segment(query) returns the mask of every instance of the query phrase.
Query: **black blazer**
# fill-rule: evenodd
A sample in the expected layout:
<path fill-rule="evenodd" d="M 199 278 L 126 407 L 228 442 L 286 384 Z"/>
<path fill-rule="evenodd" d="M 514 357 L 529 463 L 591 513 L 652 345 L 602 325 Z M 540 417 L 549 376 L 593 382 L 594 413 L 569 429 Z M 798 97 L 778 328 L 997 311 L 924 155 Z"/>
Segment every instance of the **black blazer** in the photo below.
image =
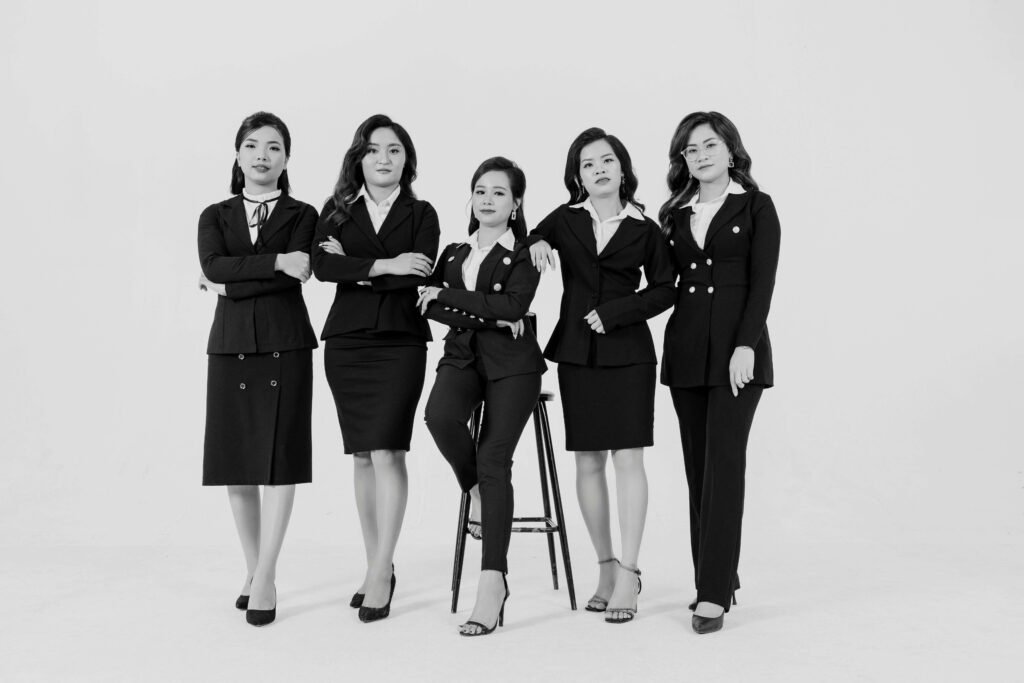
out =
<path fill-rule="evenodd" d="M 513 322 L 522 319 L 528 314 L 540 277 L 530 258 L 529 249 L 518 243 L 515 250 L 511 251 L 496 243 L 480 265 L 475 289 L 467 292 L 462 275 L 463 265 L 471 250 L 467 243 L 449 244 L 443 252 L 428 283 L 443 288 L 435 301 L 430 304 L 425 313 L 426 317 L 451 326 L 445 338 L 444 356 L 438 364 L 464 368 L 479 360 L 488 379 L 495 380 L 515 375 L 546 372 L 546 366 L 531 324 L 526 324 L 523 335 L 514 339 L 509 329 L 496 327 L 498 319 Z"/>
<path fill-rule="evenodd" d="M 643 221 L 629 217 L 624 219 L 599 256 L 590 213 L 582 208 L 575 209 L 563 204 L 550 214 L 530 233 L 530 244 L 543 239 L 559 252 L 563 285 L 559 319 L 544 352 L 545 357 L 554 361 L 581 365 L 618 366 L 657 362 L 652 336 L 646 321 L 669 308 L 673 300 L 673 273 L 669 255 L 656 223 L 646 217 Z M 604 335 L 594 332 L 583 317 L 592 310 L 596 310 L 605 329 Z M 639 291 L 641 265 L 647 282 L 647 287 Z"/>
<path fill-rule="evenodd" d="M 226 296 L 219 296 L 207 348 L 209 354 L 257 353 L 316 348 L 317 344 L 302 294 L 300 281 L 273 268 L 278 254 L 299 251 L 308 253 L 317 218 L 316 209 L 283 193 L 276 204 L 263 230 L 263 243 L 258 251 L 252 243 L 241 195 L 207 207 L 201 214 L 198 227 L 198 251 L 202 271 L 210 281 L 226 284 Z"/>
<path fill-rule="evenodd" d="M 665 227 L 675 267 L 679 277 L 675 308 L 666 327 L 661 376 L 662 383 L 674 387 L 729 386 L 728 365 L 736 346 L 749 346 L 755 350 L 754 378 L 750 384 L 768 387 L 774 385 L 771 347 L 766 322 L 773 292 L 780 247 L 780 223 L 771 198 L 759 190 L 728 196 L 710 224 L 703 249 L 697 246 L 690 229 L 691 208 L 673 210 Z"/>
<path fill-rule="evenodd" d="M 329 216 L 334 209 L 334 199 L 328 199 L 317 225 L 312 251 L 312 271 L 320 281 L 337 283 L 335 298 L 325 323 L 321 339 L 354 332 L 380 331 L 405 333 L 427 341 L 431 339 L 429 324 L 417 313 L 417 287 L 425 283 L 425 277 L 384 275 L 370 278 L 368 273 L 376 260 L 391 258 L 407 252 L 421 253 L 432 259 L 436 257 L 440 235 L 438 218 L 435 210 L 428 202 L 414 199 L 403 191 L 392 206 L 378 234 L 374 229 L 363 199 L 358 199 L 351 207 L 351 217 L 338 226 Z M 341 243 L 345 256 L 329 254 L 317 245 L 331 235 Z M 372 286 L 358 285 L 359 281 L 370 281 Z"/>

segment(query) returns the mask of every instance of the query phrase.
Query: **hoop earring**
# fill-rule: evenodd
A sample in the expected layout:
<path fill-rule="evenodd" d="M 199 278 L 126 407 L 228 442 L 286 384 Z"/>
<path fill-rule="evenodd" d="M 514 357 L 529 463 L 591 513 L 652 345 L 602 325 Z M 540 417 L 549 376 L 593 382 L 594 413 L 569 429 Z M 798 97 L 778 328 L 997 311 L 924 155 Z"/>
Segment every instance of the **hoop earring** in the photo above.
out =
<path fill-rule="evenodd" d="M 517 216 L 516 209 L 513 209 L 511 213 L 510 219 L 513 221 L 515 221 Z"/>

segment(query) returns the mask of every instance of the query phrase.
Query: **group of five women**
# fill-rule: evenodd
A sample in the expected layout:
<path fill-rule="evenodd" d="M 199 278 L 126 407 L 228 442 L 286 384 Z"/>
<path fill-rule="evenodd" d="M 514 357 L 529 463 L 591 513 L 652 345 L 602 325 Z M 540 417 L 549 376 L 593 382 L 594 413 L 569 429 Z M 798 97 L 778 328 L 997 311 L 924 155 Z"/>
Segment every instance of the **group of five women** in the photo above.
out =
<path fill-rule="evenodd" d="M 355 498 L 366 552 L 366 574 L 350 603 L 364 623 L 388 617 L 397 582 L 394 555 L 406 507 L 408 482 L 405 463 L 424 379 L 430 319 L 449 327 L 425 413 L 427 429 L 473 502 L 469 530 L 482 541 L 482 566 L 474 610 L 458 631 L 465 636 L 486 635 L 501 625 L 508 596 L 507 557 L 513 515 L 512 454 L 539 396 L 546 358 L 557 363 L 567 449 L 575 452 L 577 499 L 599 562 L 598 588 L 585 607 L 620 625 L 635 618 L 641 583 L 638 562 L 649 497 L 642 450 L 652 445 L 657 357 L 647 320 L 673 307 L 665 334 L 660 382 L 669 386 L 680 429 L 690 502 L 690 535 L 697 595 L 690 605 L 695 632 L 718 631 L 739 587 L 738 566 L 747 438 L 761 391 L 773 383 L 771 351 L 766 325 L 779 251 L 779 223 L 773 204 L 750 177 L 751 160 L 733 123 L 717 112 L 696 112 L 682 119 L 670 143 L 669 198 L 654 222 L 635 197 L 638 184 L 627 149 L 619 139 L 596 127 L 583 131 L 568 148 L 564 180 L 570 199 L 528 232 L 523 206 L 526 178 L 517 164 L 501 156 L 485 160 L 472 175 L 469 238 L 439 250 L 440 227 L 433 207 L 413 194 L 417 154 L 408 131 L 385 115 L 373 115 L 360 125 L 344 158 L 335 190 L 320 212 L 290 197 L 286 166 L 291 148 L 290 131 L 278 117 L 261 111 L 245 119 L 236 135 L 230 199 L 207 207 L 199 220 L 200 285 L 219 295 L 210 338 L 203 484 L 226 486 L 246 561 L 246 576 L 236 604 L 251 625 L 267 625 L 276 615 L 275 571 L 297 484 L 311 481 L 312 351 L 317 345 L 300 289 L 312 274 L 337 288 L 322 334 L 326 375 L 337 409 L 345 452 L 354 455 Z M 563 287 L 559 318 L 542 354 L 529 310 L 542 273 L 553 265 L 558 251 Z M 606 467 L 609 453 L 615 470 L 621 557 L 613 553 Z M 481 402 L 486 406 L 477 439 L 467 424 Z"/>

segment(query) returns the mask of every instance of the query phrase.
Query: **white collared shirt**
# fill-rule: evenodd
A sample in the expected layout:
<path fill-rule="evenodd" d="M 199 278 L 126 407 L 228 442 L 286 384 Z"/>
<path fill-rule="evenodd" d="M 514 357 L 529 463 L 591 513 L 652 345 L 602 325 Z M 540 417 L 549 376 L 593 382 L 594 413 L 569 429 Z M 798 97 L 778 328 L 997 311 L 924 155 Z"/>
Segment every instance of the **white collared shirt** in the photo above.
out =
<path fill-rule="evenodd" d="M 699 192 L 695 194 L 682 208 L 691 207 L 693 211 L 690 221 L 691 233 L 697 245 L 703 250 L 708 229 L 714 217 L 723 204 L 727 195 L 734 194 L 742 194 L 747 191 L 735 180 L 731 179 L 726 189 L 719 197 L 706 201 L 698 202 Z"/>
<path fill-rule="evenodd" d="M 400 193 L 401 186 L 397 187 L 390 195 L 379 203 L 375 202 L 367 190 L 364 183 L 357 195 L 350 203 L 355 203 L 360 197 L 364 198 L 368 213 L 375 232 L 379 232 L 381 227 L 387 216 L 393 204 Z"/>
<path fill-rule="evenodd" d="M 630 217 L 643 221 L 645 217 L 636 206 L 628 202 L 620 213 L 603 221 L 601 221 L 589 197 L 585 201 L 571 206 L 569 208 L 582 208 L 588 211 L 592 218 L 592 225 L 597 245 L 597 253 L 600 254 L 625 218 Z"/>
<path fill-rule="evenodd" d="M 268 211 L 267 216 L 267 221 L 283 191 L 278 189 L 271 192 L 257 195 L 251 194 L 243 189 L 242 195 L 246 199 L 251 201 L 243 201 L 243 205 L 245 210 L 250 236 L 251 243 L 255 244 L 258 234 L 258 225 L 254 219 L 255 213 L 258 207 L 258 203 L 266 202 Z"/>
<path fill-rule="evenodd" d="M 463 264 L 462 271 L 463 279 L 467 291 L 474 291 L 476 287 L 480 266 L 495 244 L 499 244 L 511 252 L 515 246 L 515 237 L 511 229 L 507 229 L 499 238 L 486 247 L 480 247 L 479 242 L 479 229 L 470 236 L 468 241 L 470 252 Z"/>

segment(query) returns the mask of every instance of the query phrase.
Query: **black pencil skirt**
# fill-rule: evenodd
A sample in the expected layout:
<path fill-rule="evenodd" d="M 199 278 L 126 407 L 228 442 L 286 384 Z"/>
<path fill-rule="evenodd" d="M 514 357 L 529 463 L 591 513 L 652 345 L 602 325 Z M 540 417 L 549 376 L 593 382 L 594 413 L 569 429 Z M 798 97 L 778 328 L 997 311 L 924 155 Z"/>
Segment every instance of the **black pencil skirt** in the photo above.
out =
<path fill-rule="evenodd" d="M 566 451 L 613 450 L 653 446 L 654 403 L 656 380 L 656 364 L 642 364 L 614 367 L 592 367 L 559 362 L 558 375 L 566 435 Z"/>
<path fill-rule="evenodd" d="M 374 450 L 409 450 L 416 410 L 422 391 L 426 366 L 426 349 L 423 343 L 416 345 L 397 345 L 381 344 L 357 346 L 337 345 L 328 340 L 324 354 L 326 376 L 334 398 L 346 453 L 356 453 Z"/>
<path fill-rule="evenodd" d="M 284 485 L 310 482 L 312 478 L 311 457 L 312 350 L 298 350 L 253 354 L 209 354 L 208 361 L 207 403 L 203 469 L 203 485 Z"/>

